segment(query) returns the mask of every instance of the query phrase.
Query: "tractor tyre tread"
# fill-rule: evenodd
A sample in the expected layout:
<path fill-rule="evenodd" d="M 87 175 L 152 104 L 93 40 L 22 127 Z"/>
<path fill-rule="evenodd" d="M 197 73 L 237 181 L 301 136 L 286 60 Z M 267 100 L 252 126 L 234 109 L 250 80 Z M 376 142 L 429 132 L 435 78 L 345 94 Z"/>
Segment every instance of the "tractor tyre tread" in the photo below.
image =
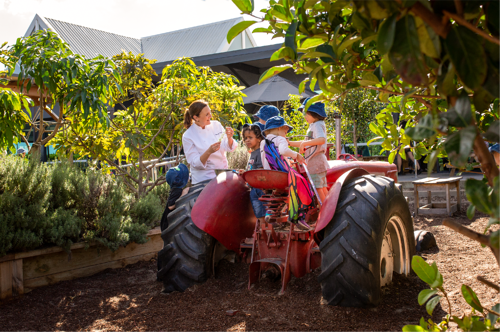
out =
<path fill-rule="evenodd" d="M 345 182 L 342 188 L 334 217 L 324 230 L 323 239 L 319 246 L 322 257 L 322 271 L 317 279 L 321 284 L 323 298 L 330 304 L 351 307 L 369 307 L 376 306 L 381 300 L 380 278 L 380 250 L 387 222 L 396 213 L 404 222 L 407 231 L 410 251 L 414 248 L 412 219 L 405 199 L 393 180 L 387 177 L 368 175 L 364 175 Z"/>
<path fill-rule="evenodd" d="M 210 275 L 211 267 L 211 259 L 215 242 L 214 238 L 197 227 L 193 222 L 191 218 L 191 211 L 198 197 L 206 185 L 209 181 L 191 187 L 189 193 L 183 196 L 176 201 L 176 207 L 168 216 L 168 227 L 160 234 L 164 242 L 164 247 L 158 254 L 159 267 L 157 275 L 157 279 L 163 282 L 164 286 L 162 292 L 167 293 L 178 291 L 182 292 L 196 284 L 205 282 Z"/>

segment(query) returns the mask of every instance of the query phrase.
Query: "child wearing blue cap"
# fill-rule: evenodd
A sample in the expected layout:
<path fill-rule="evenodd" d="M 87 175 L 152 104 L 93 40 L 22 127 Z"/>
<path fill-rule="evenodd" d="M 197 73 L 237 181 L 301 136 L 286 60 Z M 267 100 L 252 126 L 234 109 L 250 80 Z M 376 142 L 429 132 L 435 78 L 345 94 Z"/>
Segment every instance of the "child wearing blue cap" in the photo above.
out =
<path fill-rule="evenodd" d="M 328 192 L 327 187 L 326 173 L 329 168 L 329 165 L 325 154 L 327 146 L 327 135 L 326 126 L 324 120 L 326 117 L 325 106 L 322 102 L 318 102 L 311 105 L 305 114 L 305 118 L 309 125 L 306 140 L 290 142 L 290 146 L 297 147 L 299 148 L 299 153 L 303 153 L 308 165 L 308 169 L 315 187 L 322 202 L 324 201 Z M 307 98 L 299 109 L 304 109 L 304 108 L 310 98 Z"/>
<path fill-rule="evenodd" d="M 166 180 L 170 188 L 169 197 L 168 195 L 167 204 L 164 213 L 163 213 L 160 226 L 162 231 L 168 227 L 168 222 L 167 218 L 169 213 L 175 209 L 175 202 L 181 197 L 185 195 L 189 192 L 189 187 L 186 187 L 187 183 L 189 179 L 189 171 L 186 165 L 180 164 L 176 167 L 170 168 L 167 172 L 166 176 Z"/>
<path fill-rule="evenodd" d="M 270 105 L 263 105 L 255 115 L 256 119 L 257 117 L 260 123 L 264 125 L 265 125 L 267 120 L 271 118 L 271 117 L 280 116 L 280 112 L 278 108 L 274 106 Z"/>

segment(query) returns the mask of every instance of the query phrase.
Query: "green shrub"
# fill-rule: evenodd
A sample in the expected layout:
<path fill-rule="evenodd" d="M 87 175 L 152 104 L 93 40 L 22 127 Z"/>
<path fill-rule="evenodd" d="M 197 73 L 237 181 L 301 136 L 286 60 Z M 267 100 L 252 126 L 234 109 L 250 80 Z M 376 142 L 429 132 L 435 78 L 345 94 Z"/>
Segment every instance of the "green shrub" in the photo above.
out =
<path fill-rule="evenodd" d="M 250 155 L 248 152 L 248 150 L 245 145 L 241 142 L 240 142 L 235 150 L 235 151 L 227 153 L 228 164 L 228 168 L 231 169 L 246 169 L 247 165 Z"/>
<path fill-rule="evenodd" d="M 0 257 L 9 252 L 29 250 L 42 246 L 56 245 L 68 250 L 73 243 L 81 241 L 94 242 L 114 250 L 131 242 L 143 243 L 147 241 L 146 235 L 149 229 L 157 224 L 163 211 L 162 201 L 168 196 L 168 185 L 160 186 L 146 196 L 136 200 L 134 195 L 126 191 L 126 187 L 118 180 L 97 170 L 83 171 L 66 162 L 49 165 L 32 160 L 22 159 L 16 156 L 0 156 Z"/>

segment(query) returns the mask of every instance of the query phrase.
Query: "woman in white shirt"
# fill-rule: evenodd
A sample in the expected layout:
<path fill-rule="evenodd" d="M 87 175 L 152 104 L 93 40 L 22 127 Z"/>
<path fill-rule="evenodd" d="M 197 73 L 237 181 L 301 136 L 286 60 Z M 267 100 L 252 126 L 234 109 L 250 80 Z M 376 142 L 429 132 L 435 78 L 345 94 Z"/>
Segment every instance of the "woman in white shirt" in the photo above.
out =
<path fill-rule="evenodd" d="M 231 152 L 235 150 L 237 146 L 237 142 L 233 139 L 234 131 L 230 126 L 225 128 L 217 121 L 211 120 L 211 111 L 207 103 L 202 100 L 197 100 L 192 103 L 186 111 L 184 117 L 184 125 L 187 130 L 183 135 L 182 141 L 185 156 L 190 167 L 192 178 L 192 184 L 196 184 L 216 177 L 215 169 L 224 169 L 228 168 L 228 162 L 226 156 L 226 152 Z"/>

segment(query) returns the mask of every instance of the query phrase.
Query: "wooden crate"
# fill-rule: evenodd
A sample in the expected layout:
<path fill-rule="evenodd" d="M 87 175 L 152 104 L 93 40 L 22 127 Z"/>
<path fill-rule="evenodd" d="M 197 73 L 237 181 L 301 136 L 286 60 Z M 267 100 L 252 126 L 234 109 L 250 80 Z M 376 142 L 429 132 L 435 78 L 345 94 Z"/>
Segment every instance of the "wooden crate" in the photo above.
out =
<path fill-rule="evenodd" d="M 107 248 L 91 245 L 86 249 L 86 243 L 75 243 L 71 248 L 71 256 L 59 247 L 54 247 L 7 255 L 0 258 L 0 300 L 28 292 L 35 288 L 53 284 L 60 281 L 74 279 L 92 275 L 109 268 L 121 268 L 139 261 L 148 260 L 155 256 L 163 246 L 160 230 L 158 226 L 147 233 L 148 241 L 144 244 L 130 243 L 125 247 L 121 247 L 114 252 Z"/>

